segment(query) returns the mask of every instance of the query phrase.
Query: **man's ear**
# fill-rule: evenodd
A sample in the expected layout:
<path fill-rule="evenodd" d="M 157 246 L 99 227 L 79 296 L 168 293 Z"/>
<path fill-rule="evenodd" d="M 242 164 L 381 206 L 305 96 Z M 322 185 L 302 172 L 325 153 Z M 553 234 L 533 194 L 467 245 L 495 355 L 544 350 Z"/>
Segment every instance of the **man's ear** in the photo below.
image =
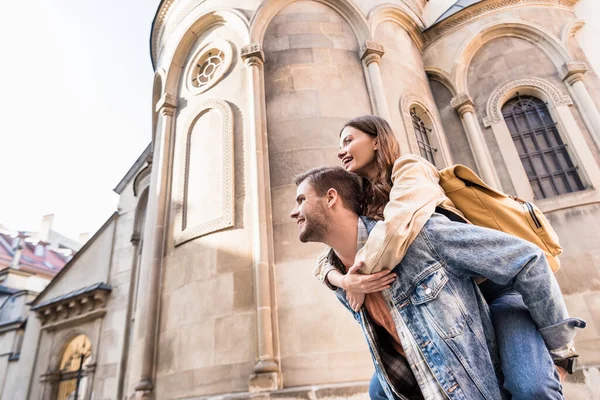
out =
<path fill-rule="evenodd" d="M 336 189 L 332 188 L 331 188 L 327 191 L 326 196 L 328 209 L 332 207 L 337 203 L 338 199 L 338 193 Z"/>

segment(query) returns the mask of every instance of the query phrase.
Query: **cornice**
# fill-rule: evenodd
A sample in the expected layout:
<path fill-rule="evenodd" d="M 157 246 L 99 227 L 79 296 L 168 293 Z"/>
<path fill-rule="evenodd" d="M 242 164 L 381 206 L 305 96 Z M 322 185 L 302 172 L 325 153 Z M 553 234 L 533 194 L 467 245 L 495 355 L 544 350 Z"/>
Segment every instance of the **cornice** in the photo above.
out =
<path fill-rule="evenodd" d="M 572 11 L 579 0 L 487 0 L 473 5 L 432 26 L 424 31 L 425 47 L 430 46 L 438 40 L 448 34 L 457 30 L 466 24 L 476 19 L 496 12 L 521 6 L 526 6 L 545 5 L 559 7 Z"/>
<path fill-rule="evenodd" d="M 59 297 L 52 299 L 31 308 L 31 310 L 36 312 L 41 322 L 43 329 L 50 329 L 74 320 L 84 319 L 101 316 L 105 313 L 106 300 L 112 289 L 110 285 L 103 283 L 99 283 L 89 287 L 81 289 Z"/>

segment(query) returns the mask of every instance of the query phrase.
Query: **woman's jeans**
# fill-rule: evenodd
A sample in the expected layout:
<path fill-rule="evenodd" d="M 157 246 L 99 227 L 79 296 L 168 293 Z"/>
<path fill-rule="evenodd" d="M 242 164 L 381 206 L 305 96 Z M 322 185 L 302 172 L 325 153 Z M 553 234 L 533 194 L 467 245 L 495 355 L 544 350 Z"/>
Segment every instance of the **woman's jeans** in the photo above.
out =
<path fill-rule="evenodd" d="M 481 284 L 480 288 L 489 305 L 492 320 L 496 335 L 504 381 L 503 387 L 511 394 L 513 400 L 535 400 L 540 399 L 563 400 L 562 387 L 560 383 L 558 374 L 546 345 L 520 295 L 510 286 L 503 286 L 487 281 Z"/>
<path fill-rule="evenodd" d="M 503 287 L 487 281 L 479 286 L 488 302 L 495 331 L 501 360 L 502 371 L 504 375 L 504 387 L 511 395 L 513 400 L 563 400 L 562 387 L 559 377 L 548 350 L 520 295 L 509 286 Z M 369 395 L 372 400 L 388 400 L 376 374 L 374 374 L 369 385 Z"/>

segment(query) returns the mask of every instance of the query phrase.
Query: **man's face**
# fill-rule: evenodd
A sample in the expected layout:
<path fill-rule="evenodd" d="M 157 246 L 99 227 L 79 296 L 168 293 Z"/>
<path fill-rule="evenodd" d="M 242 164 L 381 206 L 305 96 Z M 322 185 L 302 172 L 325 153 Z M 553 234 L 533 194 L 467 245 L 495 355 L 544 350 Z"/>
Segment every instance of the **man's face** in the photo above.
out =
<path fill-rule="evenodd" d="M 298 186 L 297 190 L 296 205 L 290 214 L 290 217 L 296 220 L 298 227 L 298 236 L 301 242 L 323 242 L 327 231 L 326 197 L 319 197 L 306 179 Z"/>

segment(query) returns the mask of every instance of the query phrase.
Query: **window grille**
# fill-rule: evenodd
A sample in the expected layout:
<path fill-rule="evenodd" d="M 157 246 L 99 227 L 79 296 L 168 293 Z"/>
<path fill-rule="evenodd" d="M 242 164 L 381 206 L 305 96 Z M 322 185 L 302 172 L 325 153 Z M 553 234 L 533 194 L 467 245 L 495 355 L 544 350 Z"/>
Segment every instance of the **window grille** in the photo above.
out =
<path fill-rule="evenodd" d="M 567 146 L 563 141 L 545 103 L 540 99 L 530 96 L 522 96 L 518 94 L 502 107 L 502 113 L 511 134 L 512 138 L 535 195 L 537 199 L 547 198 L 562 194 L 583 190 L 584 186 L 577 169 L 568 152 Z"/>
<path fill-rule="evenodd" d="M 412 107 L 410 113 L 414 130 L 416 135 L 417 141 L 421 156 L 430 162 L 435 166 L 435 160 L 434 153 L 437 152 L 437 149 L 431 146 L 429 135 L 432 129 L 428 128 L 423 120 L 417 115 L 416 108 Z"/>

